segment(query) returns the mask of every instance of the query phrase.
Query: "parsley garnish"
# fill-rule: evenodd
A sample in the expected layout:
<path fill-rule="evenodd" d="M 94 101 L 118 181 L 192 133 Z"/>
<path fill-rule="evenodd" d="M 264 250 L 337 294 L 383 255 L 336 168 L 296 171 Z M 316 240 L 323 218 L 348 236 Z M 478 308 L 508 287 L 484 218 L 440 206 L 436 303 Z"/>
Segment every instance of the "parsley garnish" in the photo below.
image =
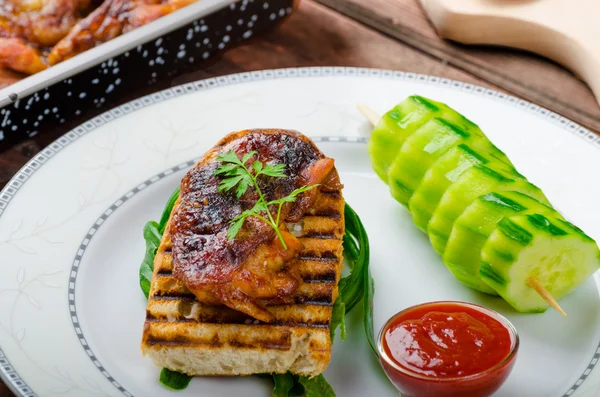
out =
<path fill-rule="evenodd" d="M 240 161 L 234 150 L 217 155 L 217 160 L 223 163 L 215 170 L 215 175 L 222 177 L 218 190 L 220 192 L 229 191 L 235 189 L 235 194 L 238 199 L 242 197 L 250 186 L 255 189 L 259 197 L 254 206 L 250 209 L 244 211 L 230 221 L 231 226 L 227 233 L 228 239 L 233 240 L 241 229 L 246 219 L 250 217 L 255 217 L 271 226 L 275 231 L 284 249 L 288 249 L 279 229 L 281 210 L 284 203 L 294 202 L 299 194 L 317 187 L 317 184 L 298 188 L 285 197 L 267 202 L 258 184 L 258 177 L 263 176 L 278 178 L 285 178 L 285 164 L 264 164 L 256 159 L 249 167 L 245 164 L 259 152 L 253 151 L 245 154 Z M 271 214 L 270 206 L 277 206 L 276 217 Z"/>

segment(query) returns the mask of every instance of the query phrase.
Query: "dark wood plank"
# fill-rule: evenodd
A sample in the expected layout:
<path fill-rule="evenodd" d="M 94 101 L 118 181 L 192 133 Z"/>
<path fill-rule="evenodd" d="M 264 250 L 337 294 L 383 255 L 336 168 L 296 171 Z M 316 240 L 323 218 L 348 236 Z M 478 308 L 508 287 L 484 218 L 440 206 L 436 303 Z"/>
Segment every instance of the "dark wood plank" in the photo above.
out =
<path fill-rule="evenodd" d="M 387 68 L 431 74 L 497 88 L 456 68 L 445 64 L 437 59 L 388 37 L 311 0 L 305 0 L 290 18 L 274 30 L 246 44 L 230 50 L 220 57 L 198 65 L 197 71 L 181 76 L 175 80 L 161 82 L 151 88 L 142 87 L 127 98 L 121 98 L 121 102 L 135 98 L 153 91 L 200 79 L 238 72 L 269 68 L 308 66 L 357 66 Z M 29 141 L 15 147 L 0 155 L 0 189 L 23 164 L 40 149 L 59 137 L 62 132 L 46 131 Z M 114 102 L 109 107 L 118 105 Z"/>
<path fill-rule="evenodd" d="M 211 76 L 242 71 L 272 68 L 311 66 L 355 66 L 384 68 L 431 74 L 492 87 L 484 81 L 411 47 L 403 44 L 338 13 L 311 0 L 305 0 L 300 3 L 298 11 L 276 29 L 249 44 L 241 46 L 226 53 L 220 61 L 204 69 L 186 75 L 174 80 L 173 85 Z"/>
<path fill-rule="evenodd" d="M 467 46 L 440 39 L 426 17 L 417 0 L 316 0 L 371 27 L 387 34 L 442 61 L 488 82 L 498 86 L 515 95 L 552 110 L 591 129 L 596 133 L 600 132 L 600 108 L 587 85 L 567 70 L 553 62 L 535 55 L 516 50 L 486 46 Z"/>

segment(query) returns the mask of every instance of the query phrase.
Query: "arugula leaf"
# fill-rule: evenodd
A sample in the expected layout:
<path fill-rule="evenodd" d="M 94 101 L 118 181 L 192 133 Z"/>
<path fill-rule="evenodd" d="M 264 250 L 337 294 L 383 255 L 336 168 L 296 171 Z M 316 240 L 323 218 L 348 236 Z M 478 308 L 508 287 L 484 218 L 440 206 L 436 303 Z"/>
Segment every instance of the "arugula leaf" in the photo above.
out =
<path fill-rule="evenodd" d="M 341 329 L 341 339 L 344 340 L 346 339 L 345 316 L 346 312 L 345 308 L 345 304 L 342 300 L 341 296 L 338 296 L 334 303 L 332 313 L 330 324 L 330 335 L 332 343 L 334 339 L 336 330 L 339 325 Z"/>
<path fill-rule="evenodd" d="M 145 255 L 139 270 L 140 286 L 144 295 L 148 298 L 151 285 L 152 274 L 154 267 L 154 258 L 161 241 L 163 233 L 175 203 L 179 196 L 180 192 L 179 187 L 177 187 L 167 203 L 162 213 L 160 222 L 150 221 L 146 223 L 143 230 L 143 234 L 146 245 L 146 250 Z"/>
<path fill-rule="evenodd" d="M 163 211 L 159 224 L 160 225 L 159 229 L 161 236 L 165 228 L 173 208 L 175 203 L 179 197 L 180 193 L 179 185 L 172 194 Z"/>
<path fill-rule="evenodd" d="M 369 261 L 369 245 L 365 230 L 357 215 L 350 206 L 346 204 L 344 212 L 346 227 L 346 233 L 357 242 L 358 254 L 356 258 L 350 275 L 342 279 L 339 284 L 340 293 L 346 305 L 347 312 L 353 309 L 355 305 L 359 303 L 363 296 L 365 268 L 368 269 Z M 346 239 L 344 248 L 349 245 L 351 246 L 351 239 Z"/>
<path fill-rule="evenodd" d="M 372 349 L 377 356 L 379 355 L 375 340 L 374 328 L 373 319 L 373 299 L 375 290 L 373 278 L 370 275 L 367 267 L 365 278 L 365 295 L 363 299 L 363 320 L 365 332 L 369 343 Z"/>
<path fill-rule="evenodd" d="M 335 397 L 336 395 L 332 388 L 326 380 L 322 374 L 311 378 L 304 376 L 300 376 L 297 381 L 304 386 L 305 392 L 305 397 Z"/>
<path fill-rule="evenodd" d="M 350 275 L 340 281 L 340 296 L 344 297 L 347 312 L 350 310 L 363 298 L 363 321 L 368 342 L 375 353 L 378 355 L 374 336 L 373 313 L 374 282 L 370 274 L 369 266 L 370 248 L 367 233 L 359 217 L 350 206 L 346 204 L 344 213 L 346 224 L 346 233 L 351 235 L 355 239 L 358 244 L 358 256 Z"/>
<path fill-rule="evenodd" d="M 160 224 L 153 221 L 148 221 L 144 227 L 143 233 L 146 244 L 146 250 L 145 255 L 139 270 L 140 286 L 146 298 L 148 298 L 151 285 L 151 281 L 154 267 L 154 258 L 161 241 L 162 233 L 160 230 Z"/>
<path fill-rule="evenodd" d="M 274 383 L 274 388 L 272 393 L 272 397 L 288 397 L 294 385 L 294 377 L 289 372 L 285 374 L 273 374 L 272 376 Z"/>
<path fill-rule="evenodd" d="M 168 368 L 162 368 L 160 375 L 159 380 L 161 384 L 170 389 L 176 391 L 186 389 L 193 377 L 191 376 L 167 369 Z"/>
<path fill-rule="evenodd" d="M 345 233 L 343 237 L 343 253 L 347 264 L 350 270 L 354 269 L 354 265 L 358 258 L 359 254 L 359 249 L 356 241 L 353 235 L 349 233 Z"/>

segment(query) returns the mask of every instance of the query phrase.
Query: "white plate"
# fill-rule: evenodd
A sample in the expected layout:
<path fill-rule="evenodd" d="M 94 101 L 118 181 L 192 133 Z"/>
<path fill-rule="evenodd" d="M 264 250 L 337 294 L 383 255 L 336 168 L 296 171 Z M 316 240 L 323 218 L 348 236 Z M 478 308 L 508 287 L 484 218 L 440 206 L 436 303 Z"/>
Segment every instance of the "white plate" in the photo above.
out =
<path fill-rule="evenodd" d="M 596 175 L 600 165 L 600 143 L 589 131 L 545 109 L 496 92 L 453 81 L 401 72 L 348 68 L 311 68 L 255 72 L 210 79 L 170 89 L 122 105 L 80 126 L 45 149 L 24 167 L 0 194 L 0 347 L 0 370 L 3 378 L 17 394 L 51 396 L 117 395 L 138 396 L 174 395 L 157 383 L 158 368 L 140 354 L 139 346 L 146 302 L 138 286 L 138 267 L 144 252 L 142 226 L 148 219 L 157 219 L 168 196 L 195 159 L 229 131 L 254 127 L 295 128 L 314 138 L 322 150 L 335 159 L 345 186 L 344 195 L 364 221 L 372 244 L 371 271 L 376 282 L 375 325 L 378 329 L 391 314 L 414 303 L 442 299 L 456 299 L 480 303 L 504 313 L 519 329 L 522 345 L 515 369 L 497 396 L 592 396 L 600 387 L 600 369 L 595 368 L 600 354 L 600 306 L 598 274 L 561 302 L 569 316 L 566 320 L 552 310 L 542 315 L 518 315 L 499 299 L 489 298 L 461 286 L 444 268 L 425 236 L 413 226 L 407 211 L 391 199 L 386 187 L 372 173 L 362 136 L 369 128 L 355 107 L 361 101 L 382 112 L 414 92 L 447 103 L 474 120 L 534 183 L 538 184 L 565 215 L 595 238 L 600 238 L 600 185 Z M 349 320 L 349 339 L 335 342 L 332 362 L 325 375 L 340 396 L 392 396 L 396 394 L 383 376 L 365 340 L 358 311 Z M 253 377 L 225 379 L 199 378 L 178 396 L 270 396 L 270 382 Z"/>

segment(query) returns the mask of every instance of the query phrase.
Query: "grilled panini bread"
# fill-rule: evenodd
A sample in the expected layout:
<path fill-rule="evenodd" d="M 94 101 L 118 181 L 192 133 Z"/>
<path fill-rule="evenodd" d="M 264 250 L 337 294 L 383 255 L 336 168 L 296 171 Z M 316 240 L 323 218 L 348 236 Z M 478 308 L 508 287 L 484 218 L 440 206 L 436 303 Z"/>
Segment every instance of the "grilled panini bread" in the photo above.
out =
<path fill-rule="evenodd" d="M 159 366 L 190 375 L 242 375 L 291 372 L 299 375 L 314 376 L 324 371 L 330 360 L 331 343 L 329 327 L 342 264 L 342 239 L 344 232 L 344 204 L 339 177 L 331 159 L 324 156 L 308 138 L 294 131 L 280 130 L 248 130 L 230 134 L 222 140 L 195 165 L 182 180 L 180 197 L 173 210 L 156 255 L 141 348 Z M 295 202 L 283 205 L 280 230 L 288 247 L 284 251 L 273 229 L 256 219 L 247 218 L 241 231 L 233 241 L 225 236 L 230 220 L 256 203 L 256 191 L 249 191 L 238 200 L 233 193 L 218 192 L 219 178 L 213 175 L 219 163 L 216 156 L 233 149 L 239 157 L 252 151 L 258 152 L 254 158 L 266 164 L 285 164 L 287 178 L 261 178 L 259 185 L 268 201 L 286 196 L 295 188 L 318 183 L 318 187 L 301 194 Z"/>

